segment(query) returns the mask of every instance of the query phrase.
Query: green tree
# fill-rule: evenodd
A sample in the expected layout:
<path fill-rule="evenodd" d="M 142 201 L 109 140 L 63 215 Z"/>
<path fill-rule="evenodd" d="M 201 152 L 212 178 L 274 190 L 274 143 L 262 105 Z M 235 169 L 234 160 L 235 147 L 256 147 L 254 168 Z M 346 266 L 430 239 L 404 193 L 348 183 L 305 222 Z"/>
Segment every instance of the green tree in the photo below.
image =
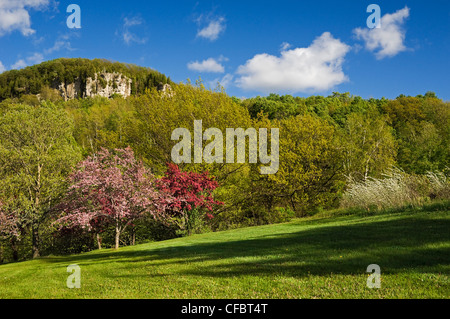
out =
<path fill-rule="evenodd" d="M 333 205 L 343 186 L 342 163 L 335 135 L 335 129 L 327 121 L 311 115 L 300 115 L 286 119 L 269 121 L 268 117 L 259 117 L 254 124 L 255 128 L 279 129 L 279 168 L 277 173 L 269 175 L 262 175 L 259 170 L 260 164 L 250 164 L 240 173 L 233 187 L 237 188 L 236 195 L 231 200 L 245 218 L 253 220 L 253 224 L 269 223 L 275 219 L 276 212 L 281 207 L 290 207 L 299 217 L 313 212 L 318 207 L 329 207 Z M 228 214 L 231 218 L 237 220 L 236 216 Z"/>
<path fill-rule="evenodd" d="M 67 176 L 76 162 L 80 160 L 80 153 L 72 135 L 73 123 L 65 111 L 57 108 L 52 103 L 45 103 L 38 107 L 23 105 L 13 105 L 0 119 L 0 198 L 21 214 L 20 219 L 26 223 L 31 232 L 33 257 L 38 257 L 40 253 L 39 248 L 39 228 L 49 214 L 52 206 L 65 190 Z"/>
<path fill-rule="evenodd" d="M 287 200 L 293 210 L 303 214 L 315 207 L 320 206 L 324 207 L 330 205 L 336 197 L 342 184 L 342 180 L 340 155 L 336 144 L 335 129 L 324 120 L 310 115 L 306 115 L 286 119 L 271 125 L 280 127 L 280 163 L 279 170 L 276 174 L 268 176 L 268 180 L 276 184 L 272 187 L 279 199 Z"/>
<path fill-rule="evenodd" d="M 347 119 L 343 132 L 341 141 L 343 154 L 344 171 L 346 175 L 359 180 L 367 180 L 368 176 L 377 177 L 390 167 L 395 164 L 396 152 L 397 146 L 393 135 L 393 131 L 386 118 L 377 114 L 366 113 L 368 114 L 352 113 Z"/>
<path fill-rule="evenodd" d="M 392 121 L 392 125 L 395 130 L 395 134 L 398 144 L 398 165 L 407 172 L 422 174 L 430 170 L 441 170 L 448 167 L 450 152 L 448 147 L 450 138 L 450 109 L 448 104 L 437 98 L 433 92 L 427 92 L 425 96 L 411 97 L 402 96 L 384 105 L 382 109 Z"/>
<path fill-rule="evenodd" d="M 135 118 L 130 118 L 126 125 L 127 130 L 126 134 L 129 142 L 138 155 L 143 157 L 145 162 L 160 172 L 164 172 L 167 163 L 172 161 L 171 155 L 172 149 L 177 142 L 171 140 L 172 132 L 178 128 L 185 128 L 190 131 L 193 143 L 194 120 L 202 120 L 203 131 L 209 128 L 217 128 L 225 133 L 226 128 L 247 128 L 251 126 L 251 121 L 248 111 L 223 92 L 213 92 L 203 87 L 200 82 L 195 85 L 177 85 L 170 95 L 160 92 L 155 89 L 148 90 L 146 95 L 131 98 L 135 112 Z M 208 170 L 220 181 L 228 175 L 230 171 L 234 171 L 240 164 L 215 163 L 211 164 L 195 164 L 192 157 L 192 164 L 181 164 L 182 169 L 194 170 L 198 172 Z M 209 142 L 204 141 L 203 147 Z"/>

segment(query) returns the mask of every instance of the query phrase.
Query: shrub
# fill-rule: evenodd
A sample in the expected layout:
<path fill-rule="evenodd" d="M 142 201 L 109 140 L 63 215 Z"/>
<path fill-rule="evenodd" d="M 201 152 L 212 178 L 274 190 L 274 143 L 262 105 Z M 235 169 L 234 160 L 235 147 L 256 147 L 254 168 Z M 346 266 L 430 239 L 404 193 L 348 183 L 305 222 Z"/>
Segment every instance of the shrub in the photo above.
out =
<path fill-rule="evenodd" d="M 274 223 L 279 223 L 288 222 L 292 220 L 295 216 L 296 215 L 294 211 L 292 209 L 288 208 L 280 207 L 276 207 L 278 208 L 275 208 L 271 215 L 272 215 L 272 219 L 271 222 Z"/>
<path fill-rule="evenodd" d="M 439 199 L 450 199 L 450 181 L 444 173 L 440 172 L 429 172 L 425 175 L 409 175 L 398 169 L 394 169 L 380 178 L 369 178 L 365 181 L 359 182 L 352 180 L 349 181 L 347 190 L 344 194 L 342 199 L 341 206 L 345 208 L 352 208 L 357 207 L 369 210 L 374 209 L 384 209 L 404 207 L 408 205 L 419 206 L 430 200 Z"/>
<path fill-rule="evenodd" d="M 449 199 L 450 197 L 450 179 L 442 172 L 428 172 L 426 175 L 429 181 L 430 188 L 429 193 L 430 198 L 433 199 Z"/>

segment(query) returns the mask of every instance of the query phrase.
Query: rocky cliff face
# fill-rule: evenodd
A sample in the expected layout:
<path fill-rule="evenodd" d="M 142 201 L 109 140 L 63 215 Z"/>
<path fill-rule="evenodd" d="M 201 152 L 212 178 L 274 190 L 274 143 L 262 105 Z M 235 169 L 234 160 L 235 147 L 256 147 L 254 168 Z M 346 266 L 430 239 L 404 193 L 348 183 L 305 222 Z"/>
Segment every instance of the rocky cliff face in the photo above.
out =
<path fill-rule="evenodd" d="M 82 79 L 78 78 L 72 83 L 54 83 L 53 88 L 57 89 L 66 101 L 72 99 L 99 96 L 110 98 L 113 94 L 119 94 L 126 98 L 131 95 L 131 90 L 132 80 L 119 73 L 97 73 L 94 78 L 87 78 L 86 83 L 82 83 Z"/>

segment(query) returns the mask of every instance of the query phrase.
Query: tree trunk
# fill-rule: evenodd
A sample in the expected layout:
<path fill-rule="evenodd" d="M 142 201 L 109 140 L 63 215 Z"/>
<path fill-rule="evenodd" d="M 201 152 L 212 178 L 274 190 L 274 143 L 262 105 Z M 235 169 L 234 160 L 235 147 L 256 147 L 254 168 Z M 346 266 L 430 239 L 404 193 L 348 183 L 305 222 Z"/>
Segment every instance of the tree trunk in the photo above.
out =
<path fill-rule="evenodd" d="M 98 248 L 100 251 L 102 248 L 102 237 L 101 239 L 99 232 L 98 234 L 97 232 L 96 237 Z"/>
<path fill-rule="evenodd" d="M 33 259 L 36 258 L 40 257 L 39 246 L 39 233 L 38 228 L 37 226 L 33 226 L 32 229 L 32 245 Z"/>
<path fill-rule="evenodd" d="M 364 182 L 366 182 L 368 178 L 369 168 L 370 158 L 369 158 L 366 163 L 365 171 L 364 176 Z"/>
<path fill-rule="evenodd" d="M 296 208 L 293 196 L 294 196 L 295 193 L 291 195 L 290 198 L 291 205 L 292 209 L 295 213 L 297 213 L 296 210 Z"/>
<path fill-rule="evenodd" d="M 18 251 L 17 242 L 16 238 L 12 238 L 11 241 L 11 246 L 13 257 L 13 261 L 16 262 L 19 260 Z"/>
<path fill-rule="evenodd" d="M 34 219 L 39 219 L 35 217 L 40 215 L 37 213 L 39 212 L 38 208 L 40 207 L 40 203 L 41 181 L 41 173 L 43 165 L 39 163 L 38 166 L 38 173 L 35 190 L 35 200 L 33 213 L 34 217 L 33 219 Z M 36 258 L 40 257 L 39 246 L 39 223 L 34 220 L 33 221 L 32 228 L 32 243 L 33 259 Z"/>
<path fill-rule="evenodd" d="M 191 236 L 191 228 L 189 224 L 189 214 L 187 211 L 185 214 L 184 227 L 187 232 L 187 236 Z"/>
<path fill-rule="evenodd" d="M 116 250 L 120 248 L 119 247 L 120 243 L 119 244 L 120 236 L 120 229 L 117 225 L 116 227 L 115 242 L 115 248 Z"/>
<path fill-rule="evenodd" d="M 134 228 L 133 228 L 132 232 L 132 236 L 131 245 L 134 246 L 135 244 L 136 236 Z"/>

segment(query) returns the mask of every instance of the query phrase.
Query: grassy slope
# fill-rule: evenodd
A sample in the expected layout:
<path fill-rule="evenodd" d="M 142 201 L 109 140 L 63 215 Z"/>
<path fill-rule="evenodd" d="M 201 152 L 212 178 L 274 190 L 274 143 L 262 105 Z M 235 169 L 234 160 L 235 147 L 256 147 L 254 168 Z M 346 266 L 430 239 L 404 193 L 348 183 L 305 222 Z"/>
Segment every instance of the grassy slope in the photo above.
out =
<path fill-rule="evenodd" d="M 94 251 L 86 254 L 66 257 L 51 257 L 20 263 L 0 266 L 0 298 L 238 298 L 450 298 L 449 274 L 450 270 L 450 213 L 449 209 L 438 211 L 407 211 L 369 216 L 338 216 L 306 219 L 284 224 L 263 226 L 201 235 L 113 250 Z M 66 289 L 66 266 L 77 263 L 81 268 L 81 289 Z M 367 276 L 366 269 L 369 264 L 377 264 L 381 266 L 382 289 L 370 289 L 366 287 Z"/>

